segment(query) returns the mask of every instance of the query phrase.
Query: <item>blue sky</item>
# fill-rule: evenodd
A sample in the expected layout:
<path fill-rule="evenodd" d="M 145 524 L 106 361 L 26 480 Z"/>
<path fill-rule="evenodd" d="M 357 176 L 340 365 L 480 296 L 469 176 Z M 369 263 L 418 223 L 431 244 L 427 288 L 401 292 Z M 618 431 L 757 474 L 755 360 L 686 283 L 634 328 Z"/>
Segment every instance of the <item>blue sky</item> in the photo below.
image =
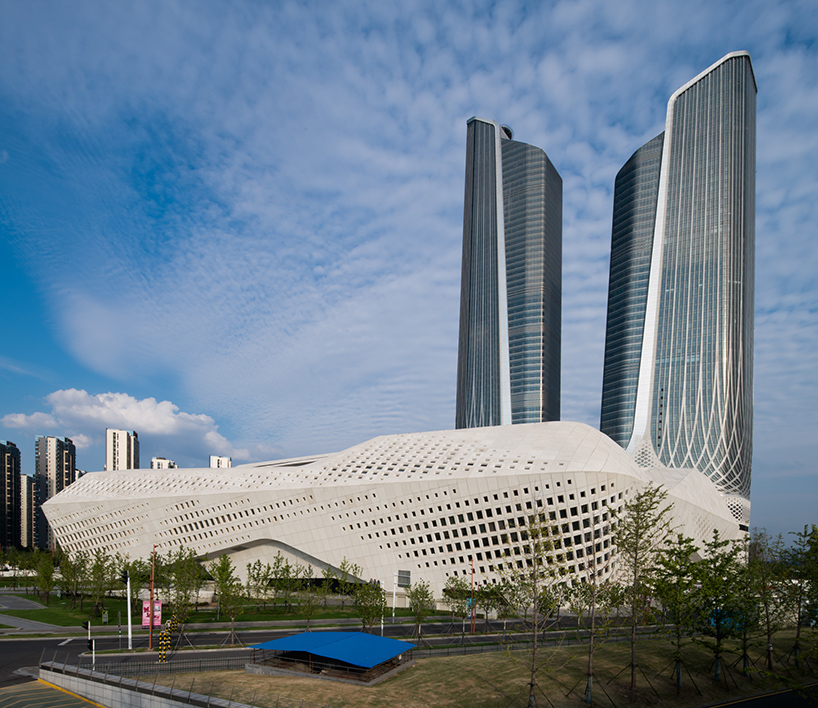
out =
<path fill-rule="evenodd" d="M 669 94 L 729 51 L 750 50 L 758 83 L 757 237 L 753 523 L 777 532 L 818 521 L 818 385 L 818 238 L 818 46 L 818 6 L 813 1 L 671 2 L 572 0 L 561 2 L 214 2 L 0 2 L 0 295 L 3 317 L 0 345 L 0 437 L 19 444 L 24 471 L 32 472 L 34 434 L 69 435 L 78 445 L 78 466 L 92 471 L 103 467 L 105 426 L 137 429 L 145 467 L 155 455 L 202 467 L 211 453 L 229 454 L 238 462 L 338 450 L 380 434 L 452 428 L 454 412 L 466 119 L 476 115 L 511 125 L 517 139 L 545 148 L 564 180 L 563 418 L 598 425 L 614 175 L 634 150 L 662 130 Z"/>

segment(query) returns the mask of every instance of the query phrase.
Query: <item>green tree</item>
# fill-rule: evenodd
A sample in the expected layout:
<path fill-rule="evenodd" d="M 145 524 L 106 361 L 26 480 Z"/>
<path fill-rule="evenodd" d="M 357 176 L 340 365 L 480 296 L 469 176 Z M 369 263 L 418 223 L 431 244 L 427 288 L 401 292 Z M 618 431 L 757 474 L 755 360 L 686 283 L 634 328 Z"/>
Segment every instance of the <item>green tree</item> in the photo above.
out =
<path fill-rule="evenodd" d="M 18 586 L 18 580 L 20 565 L 21 567 L 22 554 L 20 550 L 14 547 L 7 548 L 7 560 L 12 572 L 12 583 L 15 590 Z"/>
<path fill-rule="evenodd" d="M 818 616 L 818 553 L 818 527 L 812 524 L 811 528 L 805 525 L 803 531 L 790 533 L 794 536 L 793 544 L 784 551 L 783 559 L 786 566 L 787 581 L 784 585 L 785 601 L 790 615 L 795 619 L 796 631 L 794 646 L 792 652 L 796 667 L 800 666 L 802 628 Z"/>
<path fill-rule="evenodd" d="M 266 602 L 268 595 L 268 591 L 267 587 L 270 581 L 272 570 L 270 564 L 262 564 L 260 560 L 257 560 L 253 563 L 247 563 L 246 567 L 247 573 L 247 598 L 255 601 L 256 609 L 257 613 L 261 611 L 260 601 L 266 607 Z"/>
<path fill-rule="evenodd" d="M 355 586 L 353 595 L 354 599 L 354 604 L 362 623 L 363 631 L 371 633 L 372 628 L 377 620 L 383 617 L 387 608 L 385 592 L 382 587 L 373 583 L 360 583 Z"/>
<path fill-rule="evenodd" d="M 559 527 L 551 527 L 543 514 L 529 516 L 527 528 L 519 530 L 518 542 L 504 535 L 503 540 L 507 545 L 504 565 L 499 569 L 502 577 L 501 582 L 494 591 L 496 605 L 516 617 L 532 637 L 531 648 L 525 659 L 529 672 L 528 697 L 528 706 L 537 706 L 537 691 L 542 692 L 538 680 L 538 674 L 548 666 L 557 647 L 553 645 L 550 651 L 543 651 L 540 641 L 540 634 L 545 632 L 550 618 L 564 600 L 563 578 L 565 555 L 561 549 L 557 549 L 554 539 L 560 536 Z"/>
<path fill-rule="evenodd" d="M 102 549 L 97 548 L 91 558 L 89 573 L 89 594 L 93 603 L 92 610 L 94 616 L 100 616 L 105 608 L 105 594 L 113 586 L 114 563 L 113 558 Z"/>
<path fill-rule="evenodd" d="M 288 559 L 284 559 L 282 563 L 278 567 L 278 576 L 272 579 L 277 588 L 277 593 L 284 605 L 285 611 L 289 613 L 293 611 L 293 599 L 300 585 L 300 579 L 303 569 L 301 565 L 297 563 L 291 564 Z"/>
<path fill-rule="evenodd" d="M 447 579 L 443 592 L 445 600 L 449 607 L 451 614 L 451 623 L 450 628 L 453 632 L 455 616 L 461 618 L 461 641 L 464 641 L 465 629 L 465 623 L 469 608 L 470 590 L 469 585 L 463 576 L 453 575 Z"/>
<path fill-rule="evenodd" d="M 360 577 L 362 573 L 362 568 L 356 564 L 349 561 L 344 557 L 341 562 L 335 575 L 341 596 L 341 608 L 344 608 L 346 598 L 360 585 Z"/>
<path fill-rule="evenodd" d="M 772 671 L 774 667 L 772 642 L 774 634 L 781 628 L 781 619 L 785 610 L 784 604 L 785 592 L 784 587 L 787 581 L 785 559 L 785 545 L 782 535 L 772 536 L 764 528 L 754 528 L 749 543 L 746 573 L 750 592 L 756 601 L 760 622 L 764 632 L 766 643 L 766 657 L 765 662 L 768 670 Z"/>
<path fill-rule="evenodd" d="M 54 565 L 52 557 L 49 552 L 39 551 L 34 554 L 33 562 L 35 574 L 35 586 L 39 597 L 44 600 L 46 604 L 50 604 L 50 595 L 55 585 Z"/>
<path fill-rule="evenodd" d="M 435 607 L 435 600 L 428 582 L 422 579 L 406 588 L 406 592 L 415 621 L 416 635 L 419 641 L 422 641 L 422 625 L 431 614 Z"/>
<path fill-rule="evenodd" d="M 318 597 L 324 609 L 326 609 L 328 605 L 329 594 L 331 593 L 332 585 L 335 579 L 335 575 L 331 567 L 327 566 L 322 571 L 322 576 L 323 580 L 318 591 Z"/>
<path fill-rule="evenodd" d="M 661 552 L 656 559 L 656 575 L 654 591 L 666 618 L 672 628 L 672 640 L 674 644 L 675 675 L 677 695 L 681 693 L 683 664 L 682 649 L 684 638 L 690 636 L 699 613 L 698 599 L 696 593 L 695 559 L 699 550 L 692 539 L 678 533 L 675 537 L 667 539 Z"/>
<path fill-rule="evenodd" d="M 90 559 L 87 551 L 81 550 L 72 553 L 63 555 L 60 565 L 60 579 L 59 584 L 64 594 L 71 598 L 70 608 L 74 609 L 79 601 L 79 609 L 83 611 L 84 599 L 84 591 L 88 581 Z"/>
<path fill-rule="evenodd" d="M 179 634 L 177 642 L 177 647 L 181 644 L 184 634 L 185 625 L 189 618 L 194 606 L 195 600 L 203 584 L 204 572 L 198 561 L 194 552 L 183 547 L 179 547 L 176 551 L 168 554 L 168 569 L 172 579 L 172 585 L 169 599 L 171 611 L 179 625 Z"/>
<path fill-rule="evenodd" d="M 311 631 L 310 626 L 311 621 L 315 616 L 320 608 L 321 602 L 320 585 L 316 585 L 312 576 L 312 570 L 310 566 L 304 566 L 301 571 L 299 581 L 300 611 L 301 616 L 307 620 L 307 631 Z"/>
<path fill-rule="evenodd" d="M 227 554 L 222 554 L 219 558 L 208 565 L 207 569 L 215 583 L 220 612 L 230 617 L 231 621 L 230 632 L 223 645 L 229 641 L 231 646 L 241 642 L 235 631 L 235 618 L 241 613 L 243 598 L 243 588 L 242 584 L 235 574 L 233 563 Z"/>
<path fill-rule="evenodd" d="M 637 643 L 638 627 L 652 619 L 653 611 L 650 601 L 655 580 L 656 560 L 671 533 L 670 518 L 672 507 L 667 501 L 667 493 L 663 488 L 649 485 L 637 491 L 624 505 L 622 512 L 616 516 L 615 538 L 626 598 L 630 631 L 631 669 L 630 692 L 635 694 L 638 667 L 637 656 Z"/>
<path fill-rule="evenodd" d="M 740 547 L 733 541 L 722 539 L 718 530 L 714 530 L 712 539 L 705 544 L 703 549 L 704 559 L 695 565 L 695 577 L 699 584 L 698 593 L 700 612 L 698 619 L 698 628 L 702 636 L 696 639 L 711 651 L 714 657 L 714 680 L 721 680 L 722 659 L 724 652 L 724 643 L 728 638 L 740 635 L 743 621 L 740 598 L 743 589 L 741 581 L 742 565 L 740 557 Z"/>

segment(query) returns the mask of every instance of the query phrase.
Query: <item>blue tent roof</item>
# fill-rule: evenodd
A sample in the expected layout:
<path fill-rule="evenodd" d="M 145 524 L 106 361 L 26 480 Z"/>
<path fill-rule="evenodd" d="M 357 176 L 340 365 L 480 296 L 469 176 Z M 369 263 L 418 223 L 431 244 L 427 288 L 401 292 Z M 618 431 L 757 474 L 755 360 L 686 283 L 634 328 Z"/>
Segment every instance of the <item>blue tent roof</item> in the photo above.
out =
<path fill-rule="evenodd" d="M 326 632 L 303 633 L 255 645 L 251 648 L 258 649 L 284 651 L 304 651 L 319 656 L 338 660 L 364 668 L 372 668 L 417 646 L 410 643 L 360 632 Z"/>

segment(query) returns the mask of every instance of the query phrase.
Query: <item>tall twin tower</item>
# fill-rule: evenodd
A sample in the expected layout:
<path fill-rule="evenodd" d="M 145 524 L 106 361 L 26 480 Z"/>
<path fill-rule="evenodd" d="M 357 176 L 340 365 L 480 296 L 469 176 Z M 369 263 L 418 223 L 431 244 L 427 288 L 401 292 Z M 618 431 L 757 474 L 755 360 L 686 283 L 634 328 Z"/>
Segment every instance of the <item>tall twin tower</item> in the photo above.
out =
<path fill-rule="evenodd" d="M 730 53 L 674 93 L 669 101 L 664 132 L 637 150 L 620 171 L 615 182 L 607 325 L 600 429 L 633 454 L 640 466 L 699 469 L 716 485 L 740 525 L 749 524 L 752 447 L 756 85 L 748 52 Z M 560 412 L 562 181 L 543 150 L 514 140 L 510 128 L 473 117 L 468 123 L 456 423 L 459 428 L 558 420 Z"/>

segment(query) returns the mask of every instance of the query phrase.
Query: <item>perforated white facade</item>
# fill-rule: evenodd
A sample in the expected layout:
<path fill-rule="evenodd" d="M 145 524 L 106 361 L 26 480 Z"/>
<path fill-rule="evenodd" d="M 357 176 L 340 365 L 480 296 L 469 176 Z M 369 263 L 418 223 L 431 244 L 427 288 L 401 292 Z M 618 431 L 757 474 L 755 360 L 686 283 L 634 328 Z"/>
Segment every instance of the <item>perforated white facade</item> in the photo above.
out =
<path fill-rule="evenodd" d="M 524 564 L 525 531 L 538 516 L 559 531 L 559 541 L 554 551 L 575 579 L 587 578 L 590 556 L 600 577 L 608 577 L 616 570 L 610 510 L 619 508 L 634 490 L 651 480 L 665 485 L 675 505 L 680 530 L 701 541 L 718 528 L 725 537 L 735 537 L 739 529 L 713 485 L 695 470 L 640 469 L 627 452 L 598 431 L 583 424 L 552 422 L 379 437 L 336 454 L 237 466 L 230 469 L 184 469 L 101 472 L 88 474 L 45 505 L 45 511 L 62 547 L 67 551 L 103 549 L 132 557 L 147 557 L 154 543 L 161 552 L 184 545 L 206 560 L 227 552 L 243 575 L 247 562 L 270 562 L 278 552 L 317 569 L 339 566 L 344 558 L 361 565 L 363 580 L 376 579 L 391 589 L 394 571 L 407 570 L 430 583 L 437 598 L 452 573 L 469 577 L 473 565 L 476 584 L 496 583 L 502 572 Z"/>

